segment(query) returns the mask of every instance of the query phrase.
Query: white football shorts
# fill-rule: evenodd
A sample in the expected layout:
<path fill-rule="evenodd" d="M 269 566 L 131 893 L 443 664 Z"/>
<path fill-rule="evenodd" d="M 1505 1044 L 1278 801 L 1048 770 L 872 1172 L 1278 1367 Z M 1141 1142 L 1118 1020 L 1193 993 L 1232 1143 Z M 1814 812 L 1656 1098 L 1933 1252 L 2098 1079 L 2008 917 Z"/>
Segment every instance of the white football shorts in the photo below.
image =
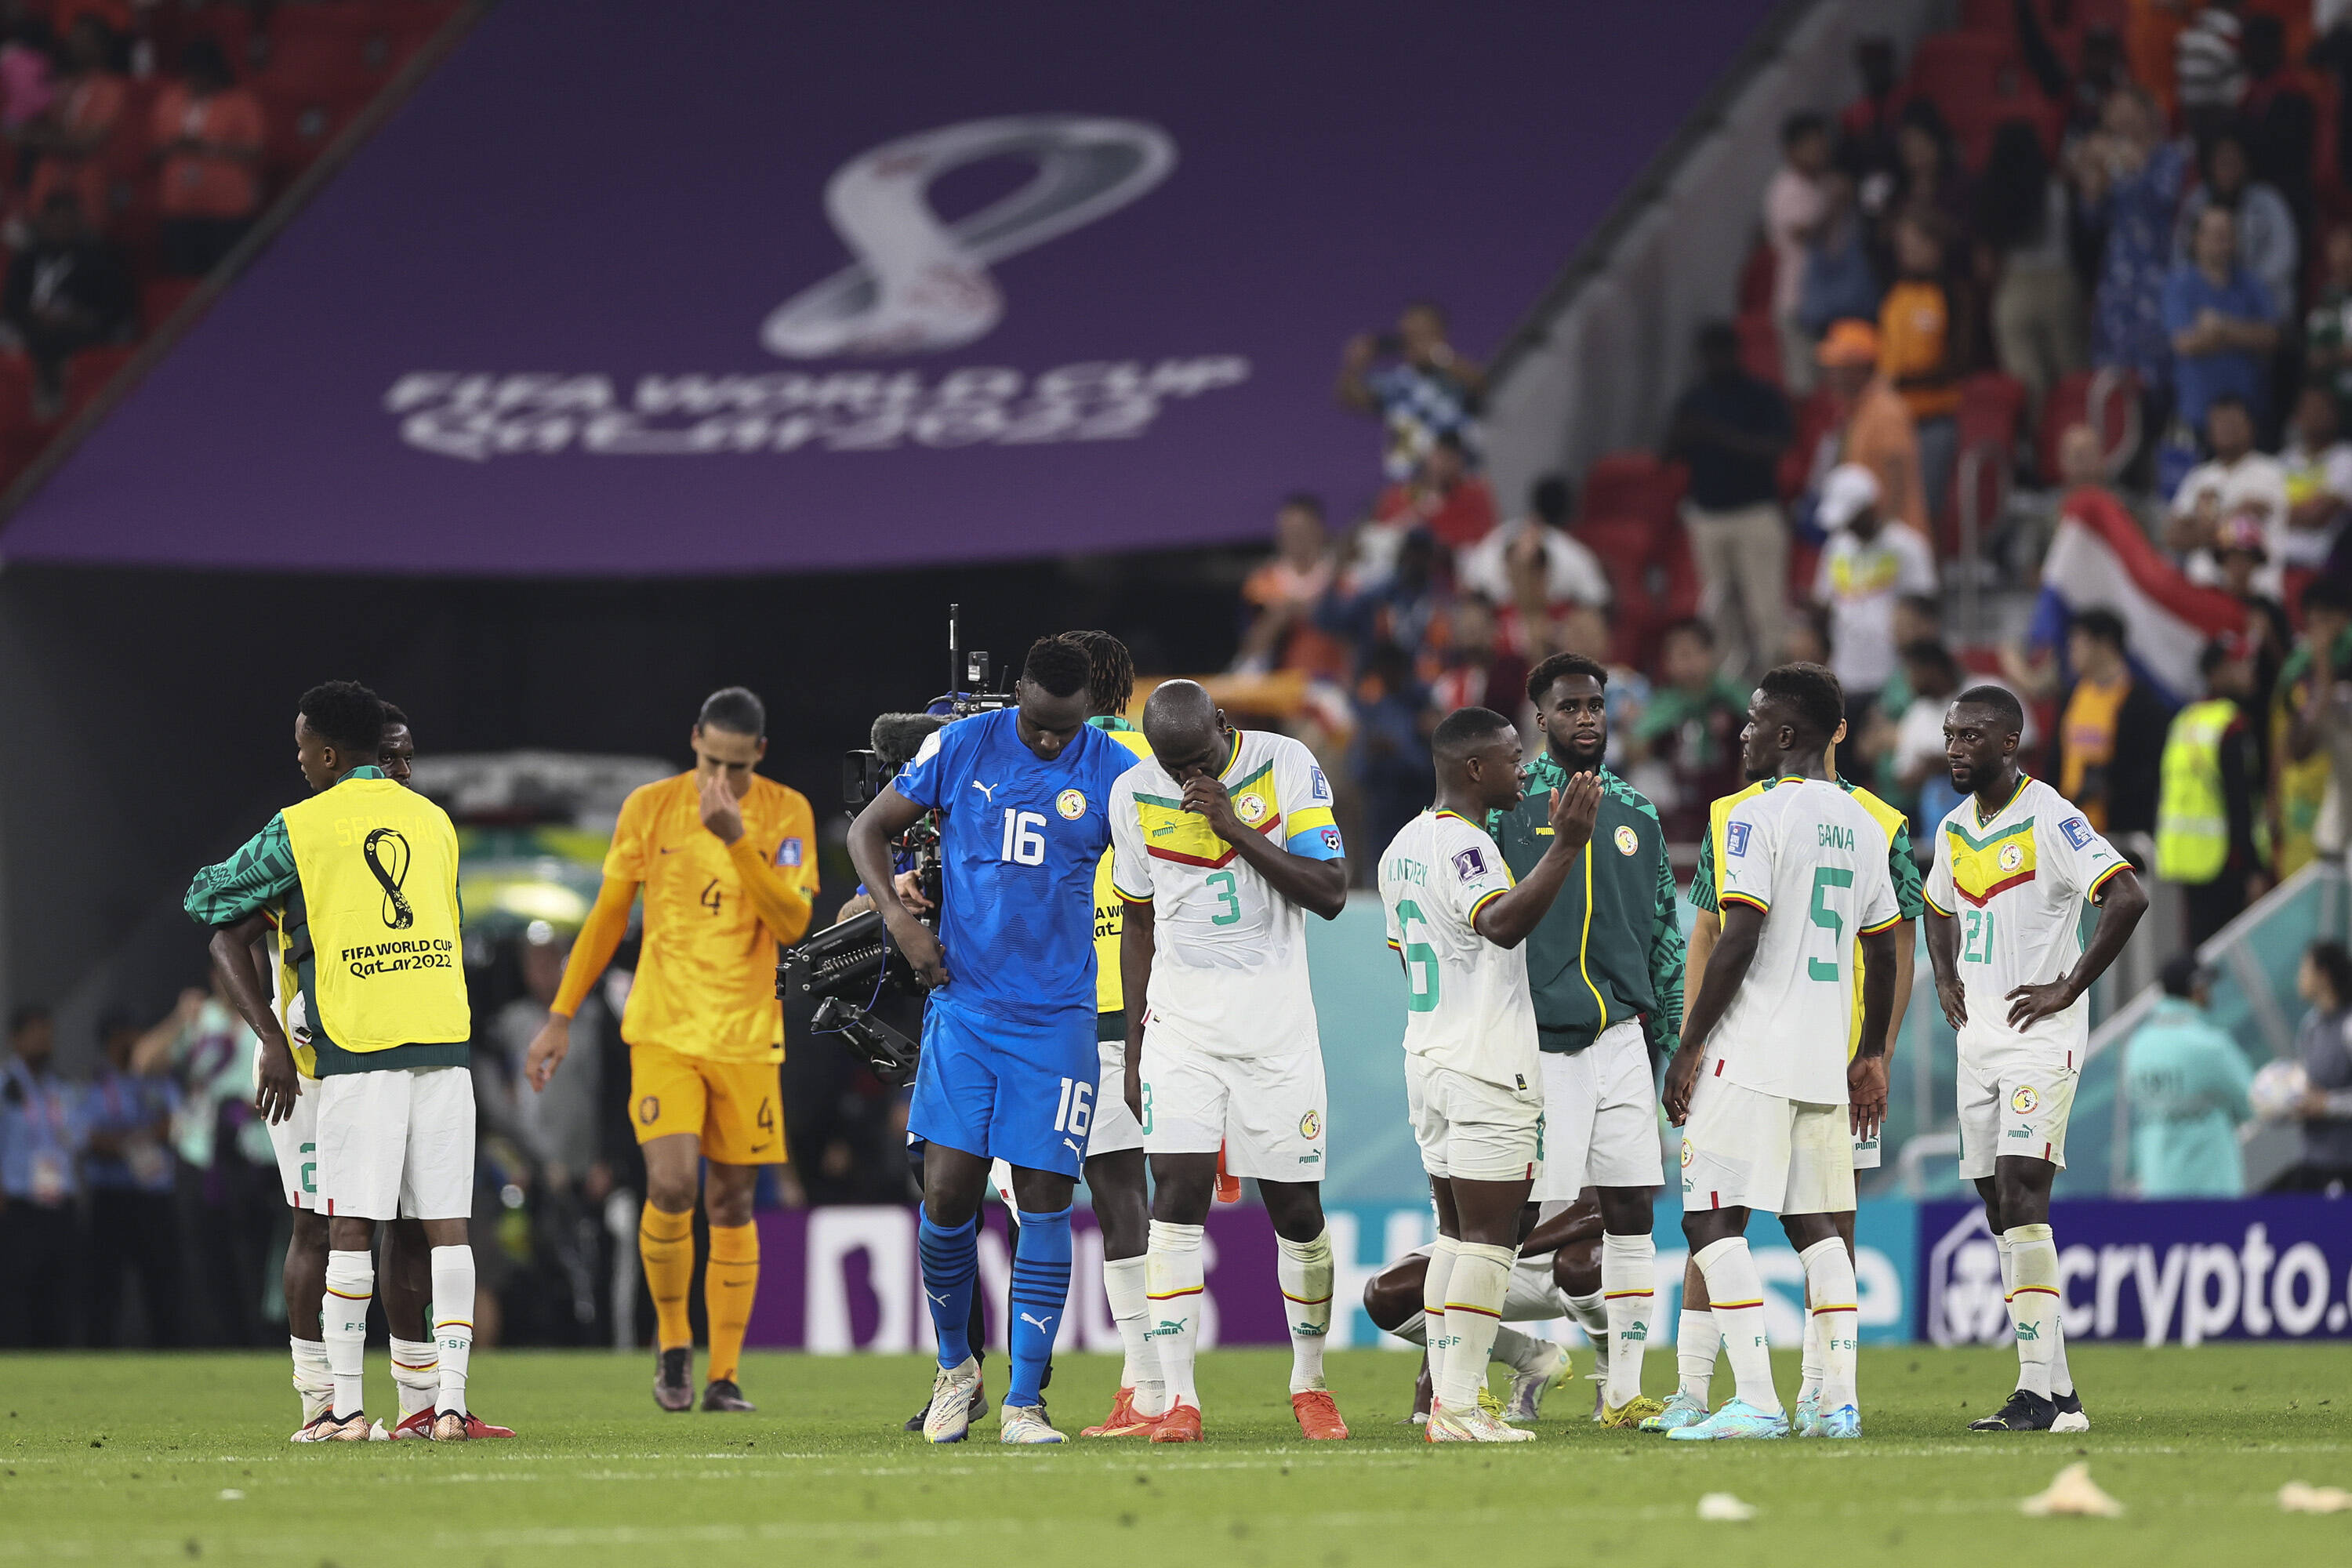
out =
<path fill-rule="evenodd" d="M 332 1075 L 320 1079 L 317 1137 L 319 1191 L 326 1214 L 387 1221 L 403 1215 L 427 1220 L 467 1218 L 472 1211 L 476 1139 L 476 1110 L 470 1069 L 458 1067 L 384 1069 Z"/>
<path fill-rule="evenodd" d="M 1100 1073 L 1093 1119 L 1087 1140 L 1087 1157 L 1144 1148 L 1145 1142 L 1142 1129 L 1125 1100 L 1125 1043 L 1124 1038 L 1098 1041 Z"/>
<path fill-rule="evenodd" d="M 1639 1022 L 1631 1020 L 1604 1028 L 1588 1049 L 1571 1054 L 1546 1050 L 1541 1057 L 1545 1107 L 1543 1162 L 1531 1198 L 1535 1201 L 1573 1201 L 1584 1186 L 1648 1188 L 1664 1184 L 1664 1162 L 1658 1129 L 1658 1101 L 1645 1038 Z"/>
<path fill-rule="evenodd" d="M 1998 1156 L 2013 1155 L 2047 1161 L 2063 1170 L 2066 1133 L 2078 1079 L 2081 1052 L 2054 1053 L 2030 1046 L 2021 1048 L 1984 1047 L 1964 1037 L 1958 1062 L 1957 1094 L 1961 1148 L 1958 1173 L 1963 1181 L 1992 1176 Z"/>
<path fill-rule="evenodd" d="M 1790 1100 L 1747 1088 L 1708 1072 L 1700 1077 L 1680 1148 L 1684 1209 L 1742 1207 L 1759 1209 L 1781 1215 L 1843 1213 L 1855 1208 L 1850 1110 L 1846 1103 L 1822 1105 Z"/>
<path fill-rule="evenodd" d="M 299 1093 L 291 1116 L 281 1121 L 269 1123 L 268 1128 L 282 1187 L 289 1207 L 314 1211 L 321 1207 L 319 1197 L 317 1133 L 323 1083 L 320 1079 L 299 1078 Z"/>
<path fill-rule="evenodd" d="M 1200 1051 L 1160 1030 L 1149 1029 L 1144 1043 L 1142 1139 L 1149 1154 L 1213 1153 L 1223 1148 L 1228 1175 L 1286 1182 L 1320 1182 L 1325 1169 L 1326 1082 L 1319 1045 L 1274 1057 L 1229 1057 Z"/>
<path fill-rule="evenodd" d="M 1432 1064 L 1426 1058 L 1408 1052 L 1405 1060 L 1409 1115 L 1427 1173 L 1434 1177 L 1485 1181 L 1533 1181 L 1543 1163 L 1545 1124 L 1540 1084 L 1515 1089 Z"/>

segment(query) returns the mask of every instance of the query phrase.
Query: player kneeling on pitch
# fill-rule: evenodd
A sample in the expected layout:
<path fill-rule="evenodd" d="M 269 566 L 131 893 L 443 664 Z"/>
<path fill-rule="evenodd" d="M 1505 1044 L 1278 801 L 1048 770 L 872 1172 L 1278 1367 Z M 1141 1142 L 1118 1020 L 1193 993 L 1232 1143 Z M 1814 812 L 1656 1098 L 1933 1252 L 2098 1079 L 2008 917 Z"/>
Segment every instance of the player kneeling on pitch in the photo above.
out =
<path fill-rule="evenodd" d="M 439 1386 L 431 1436 L 446 1441 L 499 1435 L 467 1411 L 467 1389 L 477 1276 L 467 1233 L 473 1195 L 476 1115 L 468 1058 L 470 1016 L 462 964 L 457 844 L 453 824 L 438 805 L 391 780 L 379 764 L 385 706 L 362 685 L 339 680 L 304 694 L 295 724 L 299 763 L 314 795 L 283 810 L 230 859 L 198 872 L 185 900 L 190 916 L 217 930 L 274 905 L 283 909 L 299 983 L 301 1009 L 317 1064 L 319 1196 L 330 1222 L 321 1331 L 334 1386 L 330 1408 L 304 1429 L 310 1440 L 366 1441 L 370 1429 L 362 1399 L 365 1325 L 375 1282 L 372 1255 L 376 1224 L 406 1214 L 422 1221 L 429 1247 Z M 302 1089 L 290 1044 L 248 963 L 219 967 L 235 1005 L 262 1042 L 257 1110 L 273 1123 L 290 1115 Z"/>
<path fill-rule="evenodd" d="M 1832 1216 L 1853 1208 L 1853 1134 L 1872 1137 L 1884 1120 L 1887 1089 L 1885 1056 L 1895 976 L 1895 929 L 1903 918 L 1886 864 L 1889 847 L 1880 824 L 1835 784 L 1825 756 L 1843 718 L 1843 694 L 1834 677 L 1817 665 L 1787 665 L 1769 672 L 1752 697 L 1741 746 L 1750 773 L 1780 782 L 1733 807 L 1727 825 L 1720 904 L 1724 924 L 1666 1077 L 1665 1110 L 1685 1131 L 1682 1146 L 1684 1227 L 1737 1382 L 1736 1396 L 1706 1419 L 1669 1432 L 1672 1440 L 1785 1437 L 1790 1426 L 1772 1384 L 1760 1279 L 1744 1236 L 1750 1208 L 1776 1211 L 1806 1270 L 1810 1310 L 1822 1319 L 1822 1437 L 1859 1437 L 1856 1277 Z M 1865 957 L 1862 1041 L 1850 1065 L 1845 1052 L 1854 980 L 1850 947 L 1858 931 Z"/>
<path fill-rule="evenodd" d="M 1146 1272 L 1158 1356 L 1166 1382 L 1164 1413 L 1137 1400 L 1155 1444 L 1200 1440 L 1202 1417 L 1193 1375 L 1206 1223 L 1223 1148 L 1228 1174 L 1256 1179 L 1278 1240 L 1277 1273 L 1294 1346 L 1291 1401 L 1302 1433 L 1312 1440 L 1349 1436 L 1323 1379 L 1323 1348 L 1331 1316 L 1333 1258 L 1318 1193 L 1325 1163 L 1326 1085 L 1307 961 L 1305 912 L 1332 920 L 1344 908 L 1349 879 L 1327 782 L 1302 742 L 1269 732 L 1235 731 L 1199 684 L 1175 680 L 1158 687 L 1146 704 L 1142 725 L 1153 755 L 1126 773 L 1112 789 L 1113 883 L 1126 907 L 1121 961 L 1128 1026 L 1124 1099 L 1140 1126 L 1155 1186 Z"/>
<path fill-rule="evenodd" d="M 1436 1394 L 1424 1435 L 1432 1442 L 1517 1442 L 1535 1436 L 1491 1416 L 1477 1402 L 1508 1292 L 1525 1209 L 1542 1158 L 1544 1094 L 1536 1016 L 1520 945 L 1549 908 L 1594 830 L 1602 792 L 1595 774 L 1577 773 L 1554 792 L 1549 816 L 1554 839 L 1524 882 L 1515 885 L 1499 848 L 1479 824 L 1523 799 L 1521 738 L 1507 718 L 1472 707 L 1450 714 L 1433 731 L 1436 804 L 1403 828 L 1381 854 L 1380 885 L 1390 945 L 1399 952 L 1410 984 L 1404 1047 L 1408 1110 L 1435 1201 L 1439 1233 L 1423 1276 L 1426 1343 Z"/>

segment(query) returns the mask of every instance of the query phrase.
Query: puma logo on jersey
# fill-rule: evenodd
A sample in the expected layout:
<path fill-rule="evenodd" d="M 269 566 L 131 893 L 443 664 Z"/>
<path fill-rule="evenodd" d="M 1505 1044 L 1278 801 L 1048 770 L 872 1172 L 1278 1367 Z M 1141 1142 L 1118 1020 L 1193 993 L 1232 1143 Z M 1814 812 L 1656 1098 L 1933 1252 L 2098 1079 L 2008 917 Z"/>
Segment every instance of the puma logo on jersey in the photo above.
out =
<path fill-rule="evenodd" d="M 993 786 L 987 785 L 975 779 L 971 782 L 971 787 L 982 792 L 984 797 L 992 805 L 992 792 Z"/>

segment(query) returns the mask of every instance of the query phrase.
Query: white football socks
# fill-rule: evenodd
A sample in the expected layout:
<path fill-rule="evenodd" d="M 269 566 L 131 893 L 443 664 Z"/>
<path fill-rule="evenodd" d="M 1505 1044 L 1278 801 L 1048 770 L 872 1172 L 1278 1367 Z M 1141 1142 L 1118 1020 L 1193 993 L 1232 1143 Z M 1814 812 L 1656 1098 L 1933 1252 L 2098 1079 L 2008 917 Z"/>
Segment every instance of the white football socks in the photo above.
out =
<path fill-rule="evenodd" d="M 1736 1383 L 1736 1397 L 1763 1414 L 1778 1414 L 1782 1410 L 1772 1384 L 1760 1279 L 1744 1237 L 1718 1239 L 1699 1251 L 1696 1259 L 1706 1281 L 1724 1351 L 1731 1359 Z"/>
<path fill-rule="evenodd" d="M 404 1419 L 420 1410 L 436 1408 L 440 1384 L 438 1353 L 434 1341 L 415 1342 L 394 1336 L 390 1342 L 392 1372 L 398 1397 L 400 1415 Z"/>
<path fill-rule="evenodd" d="M 322 1342 L 332 1378 L 332 1413 L 341 1419 L 362 1412 L 364 1350 L 369 1307 L 373 1298 L 373 1265 L 368 1250 L 329 1250 L 321 1311 Z"/>
<path fill-rule="evenodd" d="M 467 1413 L 467 1383 L 474 1330 L 473 1317 L 476 1301 L 476 1266 L 470 1245 L 437 1246 L 431 1248 L 432 1308 L 438 1361 L 438 1392 L 436 1408 L 441 1413 Z"/>
<path fill-rule="evenodd" d="M 1707 1403 L 1720 1342 L 1720 1333 L 1710 1309 L 1684 1309 L 1679 1312 L 1676 1347 L 1679 1393 L 1698 1401 L 1703 1405 Z"/>
<path fill-rule="evenodd" d="M 1158 1348 L 1152 1336 L 1153 1322 L 1148 1291 L 1148 1255 L 1103 1261 L 1105 1290 L 1113 1321 L 1120 1335 L 1124 1354 L 1121 1385 L 1131 1390 L 1136 1412 L 1148 1416 L 1164 1414 L 1168 1406 L 1168 1395 Z"/>
<path fill-rule="evenodd" d="M 2059 1330 L 2058 1258 L 2051 1226 L 2045 1224 L 2011 1227 L 2007 1234 L 2012 1251 L 2014 1285 L 2010 1296 L 2020 1362 L 2020 1387 L 2045 1399 L 2052 1398 L 2053 1376 L 2053 1354 Z"/>
<path fill-rule="evenodd" d="M 1204 1284 L 1203 1226 L 1181 1225 L 1151 1220 L 1147 1258 L 1147 1296 L 1155 1324 L 1151 1331 L 1171 1406 L 1181 1405 L 1200 1408 L 1195 1375 L 1199 1313 Z"/>
<path fill-rule="evenodd" d="M 1641 1394 L 1643 1359 L 1654 1315 L 1655 1248 L 1653 1236 L 1603 1235 L 1601 1266 L 1602 1292 L 1606 1304 L 1610 1359 L 1603 1399 L 1610 1407 L 1621 1406 Z"/>
<path fill-rule="evenodd" d="M 1283 1298 L 1295 1359 L 1289 1391 L 1294 1394 L 1325 1389 L 1324 1352 L 1331 1320 L 1334 1271 L 1333 1255 L 1328 1227 L 1308 1242 L 1296 1243 L 1278 1237 L 1277 1279 Z"/>
<path fill-rule="evenodd" d="M 1820 1403 L 1825 1412 L 1858 1404 L 1856 1379 L 1858 1318 L 1857 1286 L 1852 1261 L 1841 1238 L 1834 1236 L 1809 1247 L 1801 1255 L 1807 1284 L 1809 1343 L 1817 1343 L 1821 1367 Z"/>
<path fill-rule="evenodd" d="M 2051 1383 L 2053 1397 L 2071 1395 L 2075 1390 L 2067 1363 L 2063 1323 L 2063 1302 L 2062 1298 L 2051 1321 Z M 2015 1322 L 2013 1296 L 2015 1288 L 2014 1249 L 2011 1231 L 1996 1236 L 2005 1299 L 2011 1301 L 2012 1329 Z"/>
<path fill-rule="evenodd" d="M 1449 1326 L 1444 1307 L 1460 1243 L 1441 1234 L 1434 1237 L 1424 1273 L 1423 1294 L 1426 1352 L 1433 1388 L 1442 1390 L 1445 1353 L 1450 1347 Z"/>
<path fill-rule="evenodd" d="M 1515 1247 L 1459 1242 L 1444 1291 L 1444 1310 L 1448 1350 L 1434 1384 L 1438 1406 L 1448 1413 L 1466 1413 L 1477 1407 L 1476 1391 L 1484 1384 L 1516 1256 Z"/>
<path fill-rule="evenodd" d="M 300 1397 L 304 1426 L 328 1412 L 333 1397 L 333 1376 L 323 1341 L 312 1341 L 289 1336 L 293 1370 L 292 1384 Z"/>

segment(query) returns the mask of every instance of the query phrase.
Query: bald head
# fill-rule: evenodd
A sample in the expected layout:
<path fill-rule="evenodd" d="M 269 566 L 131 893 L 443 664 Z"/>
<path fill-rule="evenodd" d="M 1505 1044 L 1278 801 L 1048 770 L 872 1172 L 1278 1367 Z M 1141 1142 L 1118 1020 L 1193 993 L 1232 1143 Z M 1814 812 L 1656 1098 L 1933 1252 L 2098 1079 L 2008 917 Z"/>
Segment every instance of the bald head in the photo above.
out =
<path fill-rule="evenodd" d="M 1198 682 L 1180 679 L 1166 682 L 1156 688 L 1143 707 L 1142 728 L 1157 761 L 1180 784 L 1193 776 L 1215 776 L 1227 760 L 1230 745 L 1224 717 L 1208 692 Z"/>

